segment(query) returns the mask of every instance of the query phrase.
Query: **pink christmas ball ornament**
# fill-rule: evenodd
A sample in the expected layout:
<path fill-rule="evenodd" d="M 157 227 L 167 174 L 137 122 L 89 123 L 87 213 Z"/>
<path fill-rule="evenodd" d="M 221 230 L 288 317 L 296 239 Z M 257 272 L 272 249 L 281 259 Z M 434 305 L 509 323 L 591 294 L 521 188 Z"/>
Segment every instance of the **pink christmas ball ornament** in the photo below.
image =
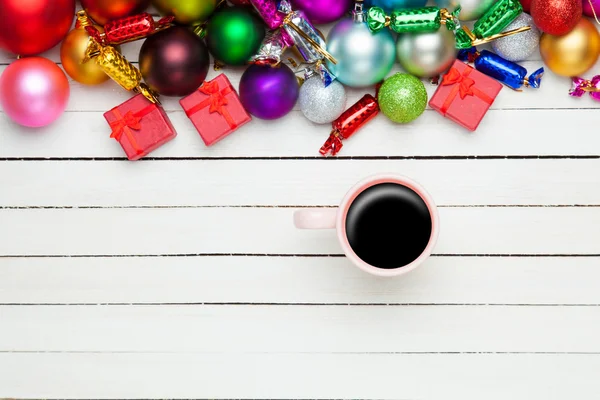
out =
<path fill-rule="evenodd" d="M 42 127 L 48 125 L 57 119 L 65 111 L 70 95 L 70 90 L 68 80 L 65 74 L 53 61 L 40 57 L 28 57 L 17 60 L 8 66 L 0 77 L 0 105 L 9 118 L 18 124 L 28 127 Z"/>
<path fill-rule="evenodd" d="M 323 24 L 336 21 L 347 15 L 352 9 L 354 2 L 353 0 L 292 0 L 293 7 L 297 10 L 302 10 L 313 24 Z"/>
<path fill-rule="evenodd" d="M 599 18 L 600 20 L 600 0 L 582 0 L 583 12 L 583 14 L 589 17 L 594 18 L 595 16 Z"/>

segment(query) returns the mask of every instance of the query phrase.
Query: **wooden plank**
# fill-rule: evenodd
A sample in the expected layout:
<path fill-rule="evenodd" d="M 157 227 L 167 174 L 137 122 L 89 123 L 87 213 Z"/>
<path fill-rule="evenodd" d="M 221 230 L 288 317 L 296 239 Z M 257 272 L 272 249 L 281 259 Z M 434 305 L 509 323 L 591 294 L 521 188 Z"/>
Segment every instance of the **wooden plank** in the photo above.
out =
<path fill-rule="evenodd" d="M 90 304 L 171 303 L 322 304 L 481 304 L 600 305 L 600 293 L 597 289 L 597 283 L 600 278 L 600 258 L 559 258 L 537 257 L 533 258 L 479 257 L 434 257 L 423 267 L 399 279 L 382 280 L 364 273 L 342 258 L 266 257 L 205 257 L 145 258 L 26 258 L 0 259 L 0 304 Z"/>
<path fill-rule="evenodd" d="M 339 254 L 341 249 L 333 231 L 304 231 L 295 229 L 292 224 L 293 209 L 281 208 L 163 208 L 154 209 L 5 209 L 0 211 L 0 255 L 129 255 L 194 254 Z M 440 208 L 441 228 L 440 238 L 434 253 L 439 254 L 600 254 L 600 208 Z"/>
<path fill-rule="evenodd" d="M 542 398 L 549 399 L 584 398 L 600 390 L 597 372 L 600 368 L 600 356 L 584 354 L 568 355 L 538 354 L 349 354 L 345 355 L 315 354 L 76 354 L 69 353 L 51 354 L 0 353 L 0 385 L 3 395 L 19 398 L 161 398 L 309 398 L 395 399 L 442 398 L 479 399 L 484 398 L 493 400 Z"/>
<path fill-rule="evenodd" d="M 0 351 L 101 352 L 300 353 L 463 352 L 600 352 L 600 307 L 519 307 L 497 306 L 484 307 L 462 306 L 292 306 L 269 305 L 265 306 L 167 306 L 1 306 L 0 311 L 3 327 L 0 331 Z"/>
<path fill-rule="evenodd" d="M 503 90 L 492 105 L 491 109 L 554 109 L 587 108 L 599 108 L 600 104 L 588 98 L 578 99 L 568 96 L 568 91 L 570 87 L 570 79 L 557 76 L 551 73 L 545 73 L 543 86 L 539 89 L 528 89 L 523 92 L 518 92 L 507 89 Z M 86 86 L 71 80 L 71 96 L 67 110 L 72 111 L 89 111 L 104 112 L 127 100 L 132 94 L 119 87 L 116 83 L 110 81 L 97 86 Z M 244 69 L 231 67 L 225 71 L 233 86 L 237 89 Z M 372 88 L 368 90 L 362 89 L 347 89 L 349 107 L 367 92 L 375 92 Z M 180 111 L 179 98 L 169 97 L 163 97 L 161 101 L 166 111 Z M 527 61 L 522 63 L 524 67 L 532 71 L 540 67 L 540 61 Z M 430 98 L 438 87 L 426 82 L 425 87 Z M 220 73 L 211 70 L 207 78 L 211 79 Z M 0 66 L 0 75 L 4 70 L 7 66 Z M 398 72 L 400 68 L 396 67 L 391 73 Z M 294 109 L 299 109 L 298 104 Z"/>
<path fill-rule="evenodd" d="M 262 160 L 203 160 L 172 162 L 167 161 L 132 163 L 127 162 L 51 161 L 0 162 L 0 187 L 11 188 L 0 196 L 0 206 L 98 206 L 102 207 L 155 206 L 234 206 L 246 205 L 277 206 L 297 205 L 301 206 L 336 205 L 356 182 L 368 176 L 389 171 L 412 177 L 426 187 L 439 205 L 554 205 L 597 204 L 600 197 L 600 175 L 596 172 L 600 166 L 599 159 L 543 160 L 530 159 L 518 160 L 377 160 L 368 161 L 342 160 L 330 161 L 318 159 L 309 160 L 266 161 Z"/>
<path fill-rule="evenodd" d="M 344 144 L 339 156 L 491 156 L 582 155 L 599 154 L 600 138 L 591 127 L 596 123 L 597 110 L 491 110 L 476 133 L 471 133 L 429 109 L 422 117 L 406 127 L 396 125 L 383 116 L 379 116 Z M 318 151 L 329 135 L 330 127 L 311 124 L 298 110 L 283 119 L 275 121 L 255 120 L 216 145 L 207 148 L 183 112 L 170 112 L 169 116 L 178 131 L 178 137 L 151 154 L 152 157 L 320 157 Z M 0 114 L 0 157 L 125 157 L 122 149 L 114 139 L 110 139 L 110 129 L 100 112 L 70 112 L 48 127 L 33 131 L 10 122 L 4 113 Z M 538 128 L 529 128 L 532 119 L 536 121 Z"/>

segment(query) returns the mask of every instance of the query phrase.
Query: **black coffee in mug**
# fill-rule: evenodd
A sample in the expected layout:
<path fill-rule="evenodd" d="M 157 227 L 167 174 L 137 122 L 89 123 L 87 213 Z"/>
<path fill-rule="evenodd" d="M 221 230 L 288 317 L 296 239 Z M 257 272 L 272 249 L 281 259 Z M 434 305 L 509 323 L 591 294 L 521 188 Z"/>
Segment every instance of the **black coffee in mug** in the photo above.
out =
<path fill-rule="evenodd" d="M 390 269 L 399 268 L 410 264 L 420 256 L 428 245 L 432 232 L 432 221 L 430 211 L 422 197 L 410 188 L 396 183 L 381 183 L 372 186 L 361 192 L 353 201 L 347 213 L 345 225 L 347 238 L 352 249 L 361 260 L 377 268 Z"/>

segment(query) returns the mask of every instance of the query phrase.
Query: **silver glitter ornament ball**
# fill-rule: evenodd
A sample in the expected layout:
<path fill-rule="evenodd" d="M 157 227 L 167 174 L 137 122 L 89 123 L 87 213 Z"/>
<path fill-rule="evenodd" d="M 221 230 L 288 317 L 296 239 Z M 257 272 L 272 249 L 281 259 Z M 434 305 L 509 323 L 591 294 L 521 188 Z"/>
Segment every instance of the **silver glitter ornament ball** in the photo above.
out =
<path fill-rule="evenodd" d="M 298 101 L 301 109 L 306 118 L 315 123 L 319 124 L 323 124 L 331 122 L 338 118 L 346 110 L 346 102 L 347 98 L 344 86 L 337 81 L 333 81 L 330 85 L 326 87 L 319 76 L 315 75 L 306 80 L 301 87 Z"/>
<path fill-rule="evenodd" d="M 491 45 L 494 51 L 499 55 L 510 61 L 521 61 L 526 59 L 534 53 L 538 47 L 541 33 L 534 23 L 533 19 L 529 14 L 521 13 L 504 31 L 511 30 L 526 26 L 530 26 L 531 30 L 514 35 L 509 36 L 493 41 Z"/>
<path fill-rule="evenodd" d="M 397 59 L 405 71 L 413 75 L 424 78 L 433 77 L 447 70 L 452 64 L 456 58 L 457 52 L 455 45 L 455 38 L 453 32 L 446 29 L 440 29 L 435 32 L 429 33 L 410 33 L 400 34 L 397 39 L 396 48 Z"/>

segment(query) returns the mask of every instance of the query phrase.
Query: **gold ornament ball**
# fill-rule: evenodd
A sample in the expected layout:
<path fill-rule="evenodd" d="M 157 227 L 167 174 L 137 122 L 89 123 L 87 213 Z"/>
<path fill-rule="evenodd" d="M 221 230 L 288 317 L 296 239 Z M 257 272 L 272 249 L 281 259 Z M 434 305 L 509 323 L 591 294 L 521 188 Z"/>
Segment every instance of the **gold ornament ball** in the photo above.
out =
<path fill-rule="evenodd" d="M 94 85 L 102 83 L 109 79 L 102 69 L 92 60 L 84 64 L 82 64 L 86 49 L 88 45 L 89 37 L 86 31 L 81 28 L 76 28 L 69 32 L 63 41 L 60 50 L 60 57 L 64 69 L 69 76 L 76 81 L 88 85 Z M 102 27 L 95 27 L 102 31 Z"/>
<path fill-rule="evenodd" d="M 159 11 L 163 15 L 173 15 L 178 24 L 189 25 L 194 25 L 206 21 L 211 14 L 216 10 L 217 0 L 153 0 L 153 4 Z"/>
<path fill-rule="evenodd" d="M 585 18 L 582 18 L 573 30 L 567 34 L 562 36 L 556 36 L 548 34 L 543 34 L 540 41 L 540 53 L 545 64 L 556 74 L 569 77 L 581 75 L 590 69 L 596 62 L 600 54 L 600 35 L 592 22 Z"/>

